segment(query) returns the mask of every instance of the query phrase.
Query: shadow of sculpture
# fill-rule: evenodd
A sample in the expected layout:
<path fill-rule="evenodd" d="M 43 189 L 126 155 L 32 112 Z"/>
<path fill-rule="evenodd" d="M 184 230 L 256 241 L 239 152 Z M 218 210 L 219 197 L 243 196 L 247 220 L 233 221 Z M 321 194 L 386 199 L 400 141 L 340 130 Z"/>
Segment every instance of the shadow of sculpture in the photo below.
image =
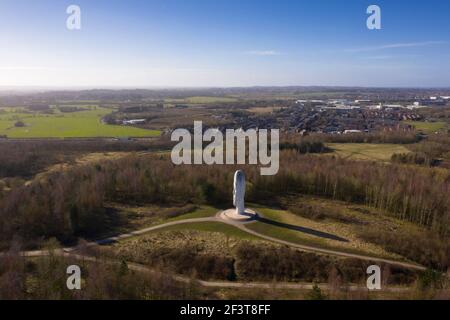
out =
<path fill-rule="evenodd" d="M 328 239 L 344 242 L 349 242 L 347 239 L 328 233 L 304 227 L 288 224 L 272 220 L 262 217 L 257 217 L 257 221 L 279 227 L 304 233 L 307 234 L 323 238 Z"/>

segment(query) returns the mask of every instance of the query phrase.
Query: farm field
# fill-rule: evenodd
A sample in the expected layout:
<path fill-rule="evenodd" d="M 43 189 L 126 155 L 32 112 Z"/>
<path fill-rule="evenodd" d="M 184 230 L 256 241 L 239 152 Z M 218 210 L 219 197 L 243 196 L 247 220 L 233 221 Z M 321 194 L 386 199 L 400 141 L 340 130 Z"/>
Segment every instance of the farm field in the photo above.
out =
<path fill-rule="evenodd" d="M 356 160 L 366 160 L 385 161 L 389 161 L 394 153 L 409 153 L 410 151 L 405 146 L 397 144 L 380 144 L 358 143 L 329 143 L 326 145 L 335 151 L 330 154 L 336 154 L 344 158 Z"/>
<path fill-rule="evenodd" d="M 229 97 L 219 97 L 199 96 L 195 96 L 193 97 L 189 97 L 181 99 L 165 99 L 165 102 L 170 103 L 179 103 L 196 104 L 217 103 L 224 103 L 235 102 L 239 100 L 237 98 Z"/>
<path fill-rule="evenodd" d="M 438 131 L 447 127 L 447 123 L 442 121 L 438 122 L 415 121 L 403 121 L 404 124 L 410 125 L 415 127 L 417 131 L 422 131 L 426 133 L 433 133 Z"/>
<path fill-rule="evenodd" d="M 272 113 L 281 109 L 280 107 L 253 107 L 248 110 L 249 112 L 257 114 L 268 114 Z"/>
<path fill-rule="evenodd" d="M 70 112 L 56 112 L 48 114 L 44 113 L 27 113 L 23 110 L 2 109 L 3 113 L 0 113 L 0 135 L 5 135 L 9 138 L 79 138 L 102 137 L 147 137 L 158 136 L 161 132 L 154 130 L 148 130 L 131 127 L 102 124 L 101 118 L 111 112 L 111 109 L 90 106 L 83 107 L 84 111 Z M 24 124 L 19 127 L 14 125 L 20 121 Z"/>

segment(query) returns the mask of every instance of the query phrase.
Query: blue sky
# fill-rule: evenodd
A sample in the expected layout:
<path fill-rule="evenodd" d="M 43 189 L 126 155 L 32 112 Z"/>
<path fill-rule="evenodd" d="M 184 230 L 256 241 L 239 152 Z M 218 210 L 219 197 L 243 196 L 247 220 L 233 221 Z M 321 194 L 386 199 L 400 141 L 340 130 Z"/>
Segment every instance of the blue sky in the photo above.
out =
<path fill-rule="evenodd" d="M 321 0 L 312 1 L 220 0 L 119 0 L 70 0 L 1 0 L 0 5 L 0 86 L 125 87 L 295 85 L 410 86 L 415 87 L 450 86 L 450 2 L 446 0 L 409 1 Z M 366 8 L 372 4 L 380 5 L 382 14 L 382 30 L 368 30 L 366 26 Z M 66 27 L 66 8 L 72 4 L 80 5 L 82 30 L 69 32 Z"/>

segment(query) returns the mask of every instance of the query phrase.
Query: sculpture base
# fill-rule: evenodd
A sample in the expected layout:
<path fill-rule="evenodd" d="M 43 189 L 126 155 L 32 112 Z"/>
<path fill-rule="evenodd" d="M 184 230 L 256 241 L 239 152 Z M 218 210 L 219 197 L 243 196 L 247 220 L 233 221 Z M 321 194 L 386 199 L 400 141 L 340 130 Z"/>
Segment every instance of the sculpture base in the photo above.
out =
<path fill-rule="evenodd" d="M 244 214 L 237 214 L 235 208 L 231 209 L 228 209 L 223 211 L 218 214 L 218 217 L 222 219 L 227 221 L 242 222 L 249 222 L 257 219 L 258 215 L 256 212 L 250 209 L 246 208 Z"/>

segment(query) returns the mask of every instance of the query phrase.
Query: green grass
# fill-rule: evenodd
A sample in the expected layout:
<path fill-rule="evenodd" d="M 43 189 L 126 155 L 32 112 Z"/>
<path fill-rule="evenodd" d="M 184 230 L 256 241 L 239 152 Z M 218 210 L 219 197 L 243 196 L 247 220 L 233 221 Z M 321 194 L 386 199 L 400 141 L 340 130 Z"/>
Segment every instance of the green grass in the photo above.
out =
<path fill-rule="evenodd" d="M 304 237 L 300 236 L 298 231 L 289 230 L 284 228 L 271 225 L 264 223 L 257 222 L 252 224 L 247 225 L 247 228 L 257 232 L 271 237 L 290 242 L 295 244 L 312 246 L 317 248 L 326 249 L 337 250 L 341 252 L 356 254 L 366 255 L 368 254 L 372 256 L 377 257 L 384 258 L 384 256 L 376 254 L 366 252 L 363 250 L 356 249 L 348 247 L 339 247 L 330 245 L 326 243 L 324 239 L 317 238 L 313 239 L 308 239 Z"/>
<path fill-rule="evenodd" d="M 299 244 L 310 245 L 314 245 L 322 247 L 326 245 L 324 240 L 317 238 L 313 240 L 307 239 L 302 234 L 297 231 L 291 230 L 284 228 L 268 224 L 266 223 L 257 222 L 246 225 L 247 228 L 260 233 L 266 235 L 286 241 Z M 266 218 L 272 220 L 280 222 L 288 222 L 282 217 L 288 215 L 293 215 L 283 210 L 269 208 L 265 207 L 252 205 L 251 207 L 258 211 L 260 213 Z"/>
<path fill-rule="evenodd" d="M 154 130 L 148 130 L 126 126 L 108 125 L 101 122 L 101 118 L 111 112 L 110 109 L 95 107 L 90 107 L 82 106 L 88 110 L 69 113 L 56 112 L 52 114 L 12 112 L 6 108 L 5 113 L 0 113 L 0 135 L 5 135 L 10 138 L 78 138 L 101 137 L 145 137 L 158 136 L 161 132 Z M 19 120 L 25 123 L 25 127 L 15 127 L 14 124 Z"/>
<path fill-rule="evenodd" d="M 436 122 L 416 121 L 403 121 L 404 124 L 410 125 L 415 127 L 417 131 L 422 131 L 426 133 L 433 133 L 438 131 L 447 127 L 447 123 L 445 122 Z"/>
<path fill-rule="evenodd" d="M 385 254 L 380 254 L 368 251 L 363 247 L 351 247 L 350 244 L 338 245 L 333 241 L 332 241 L 312 235 L 305 234 L 299 231 L 292 230 L 281 227 L 259 222 L 255 222 L 245 226 L 249 229 L 268 236 L 301 245 L 307 245 L 325 249 L 333 249 L 349 253 L 366 255 L 370 255 L 376 257 L 384 258 L 389 257 Z M 266 218 L 271 220 L 289 224 L 303 226 L 307 228 L 311 226 L 307 224 L 305 225 L 301 222 L 301 218 L 288 211 L 255 205 L 249 205 Z M 314 229 L 321 231 L 320 228 L 312 227 Z M 344 234 L 343 238 L 347 238 Z"/>
<path fill-rule="evenodd" d="M 329 143 L 326 145 L 335 151 L 331 154 L 336 154 L 342 157 L 357 160 L 366 160 L 385 161 L 389 161 L 394 153 L 409 153 L 410 151 L 405 146 L 397 144 L 380 144 L 358 143 Z"/>
<path fill-rule="evenodd" d="M 200 223 L 192 223 L 182 224 L 160 229 L 153 231 L 154 232 L 170 231 L 181 230 L 191 230 L 211 232 L 217 232 L 222 233 L 228 236 L 241 239 L 256 240 L 262 240 L 261 238 L 253 236 L 237 228 L 227 224 L 219 222 L 202 222 Z"/>
<path fill-rule="evenodd" d="M 164 223 L 172 221 L 176 221 L 180 220 L 198 218 L 211 217 L 215 216 L 215 214 L 221 210 L 210 206 L 201 206 L 192 212 L 171 219 L 165 220 L 162 222 Z"/>
<path fill-rule="evenodd" d="M 296 235 L 294 231 L 260 222 L 256 222 L 248 225 L 246 227 L 251 230 L 255 231 L 261 234 L 282 240 L 297 244 L 304 245 L 310 245 L 322 248 L 325 247 L 325 244 L 320 242 L 320 240 L 314 241 L 309 241 Z"/>

